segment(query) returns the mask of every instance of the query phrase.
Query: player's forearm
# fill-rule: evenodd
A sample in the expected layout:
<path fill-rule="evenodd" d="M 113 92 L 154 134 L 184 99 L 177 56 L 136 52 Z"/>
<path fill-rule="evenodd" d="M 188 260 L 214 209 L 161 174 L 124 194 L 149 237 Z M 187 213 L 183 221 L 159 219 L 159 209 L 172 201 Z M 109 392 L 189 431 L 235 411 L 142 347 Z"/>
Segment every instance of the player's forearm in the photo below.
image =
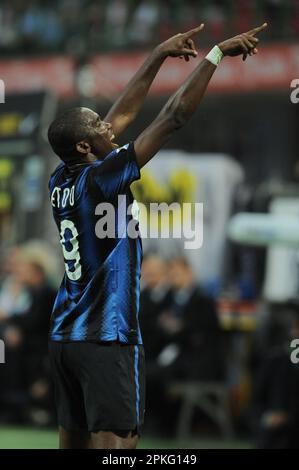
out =
<path fill-rule="evenodd" d="M 151 85 L 167 55 L 158 47 L 154 49 L 154 50 L 128 84 L 123 92 L 110 110 L 105 119 L 107 121 L 112 123 L 114 134 L 117 135 L 121 133 L 135 118 L 139 111 L 147 95 Z"/>
<path fill-rule="evenodd" d="M 191 117 L 199 106 L 208 85 L 217 67 L 205 58 L 195 69 L 177 91 L 174 95 L 172 95 L 162 110 L 163 113 L 172 115 L 177 127 L 182 127 Z"/>
<path fill-rule="evenodd" d="M 139 168 L 142 168 L 161 148 L 169 139 L 173 133 L 184 125 L 196 110 L 202 98 L 210 80 L 216 68 L 217 67 L 207 60 L 203 60 L 196 68 L 185 82 L 174 95 L 172 95 L 157 117 L 147 129 L 137 137 L 134 143 L 135 152 Z"/>

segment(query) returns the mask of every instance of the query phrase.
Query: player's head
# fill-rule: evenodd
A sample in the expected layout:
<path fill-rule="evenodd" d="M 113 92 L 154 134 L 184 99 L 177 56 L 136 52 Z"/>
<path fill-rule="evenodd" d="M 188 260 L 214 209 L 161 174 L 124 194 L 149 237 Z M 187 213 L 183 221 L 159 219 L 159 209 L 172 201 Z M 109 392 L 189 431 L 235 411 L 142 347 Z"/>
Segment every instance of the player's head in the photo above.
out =
<path fill-rule="evenodd" d="M 167 268 L 165 260 L 157 253 L 148 253 L 143 257 L 142 268 L 142 277 L 143 281 L 148 288 L 152 289 L 158 286 L 162 286 L 166 284 L 167 280 Z"/>
<path fill-rule="evenodd" d="M 48 140 L 54 152 L 64 161 L 68 163 L 75 161 L 87 159 L 91 155 L 99 159 L 103 158 L 115 148 L 119 146 L 112 142 L 114 137 L 111 124 L 102 121 L 99 115 L 90 109 L 82 107 L 75 107 L 66 111 L 54 120 L 51 124 L 48 130 Z"/>
<path fill-rule="evenodd" d="M 177 256 L 179 257 L 172 258 L 169 264 L 169 277 L 170 283 L 175 290 L 178 289 L 186 288 L 191 285 L 194 281 L 194 275 L 193 271 L 186 258 L 182 256 Z"/>

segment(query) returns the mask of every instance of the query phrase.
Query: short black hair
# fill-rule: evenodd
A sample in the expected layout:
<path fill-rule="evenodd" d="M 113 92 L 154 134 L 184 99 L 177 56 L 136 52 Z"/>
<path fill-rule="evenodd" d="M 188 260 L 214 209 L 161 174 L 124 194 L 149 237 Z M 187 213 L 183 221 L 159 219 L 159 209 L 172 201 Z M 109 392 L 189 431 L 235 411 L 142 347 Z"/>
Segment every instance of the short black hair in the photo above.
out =
<path fill-rule="evenodd" d="M 92 130 L 92 111 L 81 107 L 74 107 L 64 112 L 53 121 L 49 127 L 48 132 L 48 140 L 54 152 L 64 161 L 70 161 L 76 157 L 76 151 L 75 144 L 81 140 L 86 139 Z"/>

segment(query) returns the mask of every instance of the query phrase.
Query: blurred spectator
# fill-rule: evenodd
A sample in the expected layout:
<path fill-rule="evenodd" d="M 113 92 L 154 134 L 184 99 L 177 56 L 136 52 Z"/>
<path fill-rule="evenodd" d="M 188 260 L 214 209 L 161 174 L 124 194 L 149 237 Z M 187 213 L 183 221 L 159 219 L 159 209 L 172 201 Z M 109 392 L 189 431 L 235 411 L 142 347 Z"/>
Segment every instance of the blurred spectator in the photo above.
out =
<path fill-rule="evenodd" d="M 198 6 L 197 2 L 190 0 L 182 3 L 180 10 L 180 30 L 185 31 L 189 31 L 188 30 L 198 26 L 199 23 L 203 21 L 204 17 L 204 14 L 200 19 L 197 14 Z M 179 8 L 178 4 L 176 8 Z"/>
<path fill-rule="evenodd" d="M 166 426 L 167 433 L 171 432 L 173 421 L 177 408 L 169 399 L 168 389 L 173 381 L 182 380 L 201 380 L 215 381 L 224 379 L 224 366 L 222 344 L 222 333 L 219 325 L 214 301 L 204 295 L 196 282 L 191 268 L 184 258 L 173 259 L 168 265 L 166 271 L 165 264 L 157 257 L 147 260 L 145 267 L 145 277 L 152 288 L 151 292 L 144 291 L 144 301 L 142 305 L 141 318 L 145 307 L 144 325 L 145 329 L 145 349 L 147 360 L 147 376 L 148 392 L 147 407 L 151 412 L 149 420 L 156 419 L 156 430 Z M 153 300 L 160 292 L 164 293 L 161 301 L 155 304 Z M 165 296 L 166 278 L 171 287 L 170 293 Z M 163 418 L 160 412 L 163 407 Z M 150 352 L 152 347 L 154 352 Z"/>
<path fill-rule="evenodd" d="M 218 1 L 214 1 L 208 3 L 205 13 L 205 20 L 210 34 L 215 40 L 219 41 L 223 36 L 224 38 L 224 33 L 225 23 L 227 20 L 225 13 L 225 5 L 223 5 L 223 2 Z"/>
<path fill-rule="evenodd" d="M 253 411 L 254 415 L 256 444 L 258 448 L 285 449 L 299 448 L 299 404 L 298 400 L 299 392 L 299 365 L 291 362 L 290 355 L 290 340 L 299 338 L 299 317 L 298 312 L 290 318 L 288 335 L 285 339 L 284 344 L 278 347 L 271 348 L 262 360 L 255 381 L 255 387 L 253 398 Z"/>
<path fill-rule="evenodd" d="M 157 24 L 159 11 L 158 7 L 158 3 L 152 0 L 142 0 L 138 5 L 133 15 L 132 21 L 129 26 L 129 37 L 132 42 L 136 42 L 138 44 L 148 44 L 153 40 L 155 32 L 155 27 Z"/>
<path fill-rule="evenodd" d="M 12 2 L 7 1 L 3 1 L 0 5 L 0 47 L 9 49 L 14 46 L 16 46 L 17 39 L 18 35 L 18 31 L 15 27 L 15 15 L 13 10 L 13 6 Z"/>
<path fill-rule="evenodd" d="M 256 330 L 254 331 L 250 355 L 250 363 L 253 376 L 260 365 L 264 358 L 268 355 L 269 351 L 275 351 L 285 345 L 286 339 L 288 339 L 290 324 L 293 320 L 294 312 L 297 308 L 296 303 L 292 302 L 285 303 L 278 303 L 262 305 Z"/>
<path fill-rule="evenodd" d="M 167 39 L 173 35 L 178 31 L 177 18 L 177 14 L 181 14 L 179 10 L 174 8 L 173 2 L 163 2 L 160 6 L 159 17 L 158 21 L 159 39 L 159 43 Z"/>
<path fill-rule="evenodd" d="M 290 24 L 291 34 L 294 35 L 296 36 L 294 37 L 298 37 L 299 31 L 299 0 L 293 0 Z"/>
<path fill-rule="evenodd" d="M 39 351 L 44 355 L 47 351 L 47 342 L 49 319 L 55 297 L 55 290 L 50 286 L 48 278 L 48 265 L 52 262 L 48 259 L 48 255 L 43 252 L 39 252 L 30 245 L 23 246 L 22 254 L 17 269 L 18 280 L 30 294 L 30 305 L 24 315 L 11 315 L 7 322 L 7 329 L 4 336 L 5 338 L 8 331 L 13 329 L 18 332 L 18 337 L 28 353 Z"/>
<path fill-rule="evenodd" d="M 140 298 L 140 309 L 141 313 L 140 320 L 143 339 L 147 360 L 155 360 L 164 345 L 163 338 L 161 337 L 157 322 L 159 315 L 170 305 L 170 294 L 167 276 L 167 266 L 165 261 L 157 254 L 150 254 L 144 257 L 142 265 L 142 280 L 143 286 Z"/>
<path fill-rule="evenodd" d="M 99 1 L 100 2 L 90 2 L 86 10 L 86 30 L 87 28 L 86 34 L 88 34 L 88 50 L 94 51 L 98 49 L 100 44 L 104 42 L 103 40 L 105 33 L 105 25 L 104 21 L 105 17 L 105 11 L 103 7 L 103 2 Z"/>
<path fill-rule="evenodd" d="M 287 2 L 283 0 L 265 0 L 261 2 L 252 2 L 241 0 L 235 2 L 214 0 L 213 1 L 177 0 L 166 2 L 155 0 L 142 0 L 136 1 L 114 0 L 107 2 L 96 0 L 32 0 L 28 2 L 13 0 L 3 0 L 0 5 L 0 47 L 2 51 L 28 54 L 44 51 L 45 53 L 53 51 L 60 52 L 61 48 L 68 53 L 90 51 L 128 48 L 152 45 L 179 31 L 193 27 L 200 22 L 205 21 L 206 27 L 201 38 L 201 44 L 218 41 L 228 34 L 236 34 L 251 27 L 253 23 L 267 20 L 272 25 L 264 39 L 287 39 L 298 34 L 298 0 Z"/>
<path fill-rule="evenodd" d="M 235 2 L 234 21 L 234 28 L 238 33 L 243 31 L 247 31 L 251 29 L 254 22 L 254 14 L 255 6 L 254 2 L 249 2 L 246 0 L 239 0 Z"/>
<path fill-rule="evenodd" d="M 59 47 L 61 43 L 63 31 L 62 33 L 62 27 L 59 15 L 53 11 L 50 4 L 45 7 L 43 14 L 42 31 L 40 31 L 41 41 L 41 46 L 47 49 L 47 48 L 51 50 Z"/>
<path fill-rule="evenodd" d="M 286 31 L 285 30 L 287 17 L 286 16 L 286 10 L 288 7 L 288 3 L 284 0 L 264 0 L 263 5 L 264 9 L 263 10 L 263 14 L 271 26 L 269 29 L 270 37 L 280 39 Z"/>
<path fill-rule="evenodd" d="M 24 12 L 20 19 L 19 24 L 19 29 L 22 37 L 22 41 L 25 47 L 31 47 L 35 45 L 36 41 L 38 47 L 38 42 L 41 37 L 41 32 L 43 31 L 44 21 L 44 12 L 41 5 L 35 0 L 31 0 L 24 10 Z"/>
<path fill-rule="evenodd" d="M 123 0 L 113 0 L 108 3 L 106 17 L 107 24 L 110 30 L 110 32 L 113 31 L 113 34 L 111 34 L 110 39 L 115 45 L 121 45 L 123 41 L 124 37 L 125 28 L 127 17 L 127 3 Z"/>
<path fill-rule="evenodd" d="M 0 324 L 8 319 L 12 315 L 17 315 L 26 312 L 30 304 L 30 296 L 28 291 L 20 280 L 18 274 L 18 268 L 22 256 L 21 249 L 17 246 L 16 246 L 9 249 L 6 254 L 3 261 L 2 260 L 3 277 L 0 288 Z M 1 325 L 0 330 L 1 332 Z"/>
<path fill-rule="evenodd" d="M 30 419 L 36 419 L 30 415 L 33 411 L 32 406 L 40 406 L 38 417 L 39 423 L 51 421 L 50 411 L 51 407 L 51 387 L 48 376 L 47 363 L 47 342 L 49 321 L 55 297 L 55 292 L 48 280 L 49 269 L 53 264 L 51 254 L 47 253 L 43 243 L 32 242 L 21 247 L 21 252 L 14 270 L 17 281 L 29 294 L 30 300 L 26 310 L 22 314 L 10 312 L 1 326 L 1 336 L 5 342 L 6 363 L 0 370 L 1 383 L 0 394 L 0 415 L 2 419 L 19 422 Z"/>
<path fill-rule="evenodd" d="M 213 300 L 205 295 L 197 284 L 192 269 L 184 258 L 176 258 L 169 263 L 169 273 L 172 290 L 172 300 L 169 310 L 163 312 L 158 319 L 159 328 L 163 332 L 165 345 L 171 344 L 177 347 L 177 356 L 172 365 L 175 378 L 210 380 L 223 379 L 223 353 L 221 349 L 221 340 L 222 334 L 218 320 L 215 304 Z"/>
<path fill-rule="evenodd" d="M 147 391 L 146 408 L 150 410 L 146 425 L 148 430 L 156 433 L 160 425 L 159 409 L 161 409 L 161 399 L 163 402 L 164 388 L 160 384 L 156 382 L 156 361 L 159 354 L 164 346 L 164 339 L 161 334 L 158 324 L 159 315 L 170 305 L 170 294 L 167 273 L 167 263 L 157 254 L 151 253 L 144 256 L 142 264 L 142 288 L 140 298 L 140 322 L 142 335 L 147 363 L 148 368 L 147 381 Z"/>

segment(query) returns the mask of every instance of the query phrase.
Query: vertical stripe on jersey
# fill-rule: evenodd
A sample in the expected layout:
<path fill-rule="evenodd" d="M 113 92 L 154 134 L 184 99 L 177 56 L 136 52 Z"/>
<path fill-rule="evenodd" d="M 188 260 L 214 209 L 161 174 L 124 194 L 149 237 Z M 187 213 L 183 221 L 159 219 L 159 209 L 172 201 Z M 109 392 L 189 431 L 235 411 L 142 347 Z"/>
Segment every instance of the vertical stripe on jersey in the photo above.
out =
<path fill-rule="evenodd" d="M 139 364 L 139 350 L 138 346 L 134 346 L 134 363 L 135 377 L 136 397 L 136 409 L 137 425 L 139 425 L 140 421 L 140 398 L 139 379 L 139 368 L 138 370 Z"/>

